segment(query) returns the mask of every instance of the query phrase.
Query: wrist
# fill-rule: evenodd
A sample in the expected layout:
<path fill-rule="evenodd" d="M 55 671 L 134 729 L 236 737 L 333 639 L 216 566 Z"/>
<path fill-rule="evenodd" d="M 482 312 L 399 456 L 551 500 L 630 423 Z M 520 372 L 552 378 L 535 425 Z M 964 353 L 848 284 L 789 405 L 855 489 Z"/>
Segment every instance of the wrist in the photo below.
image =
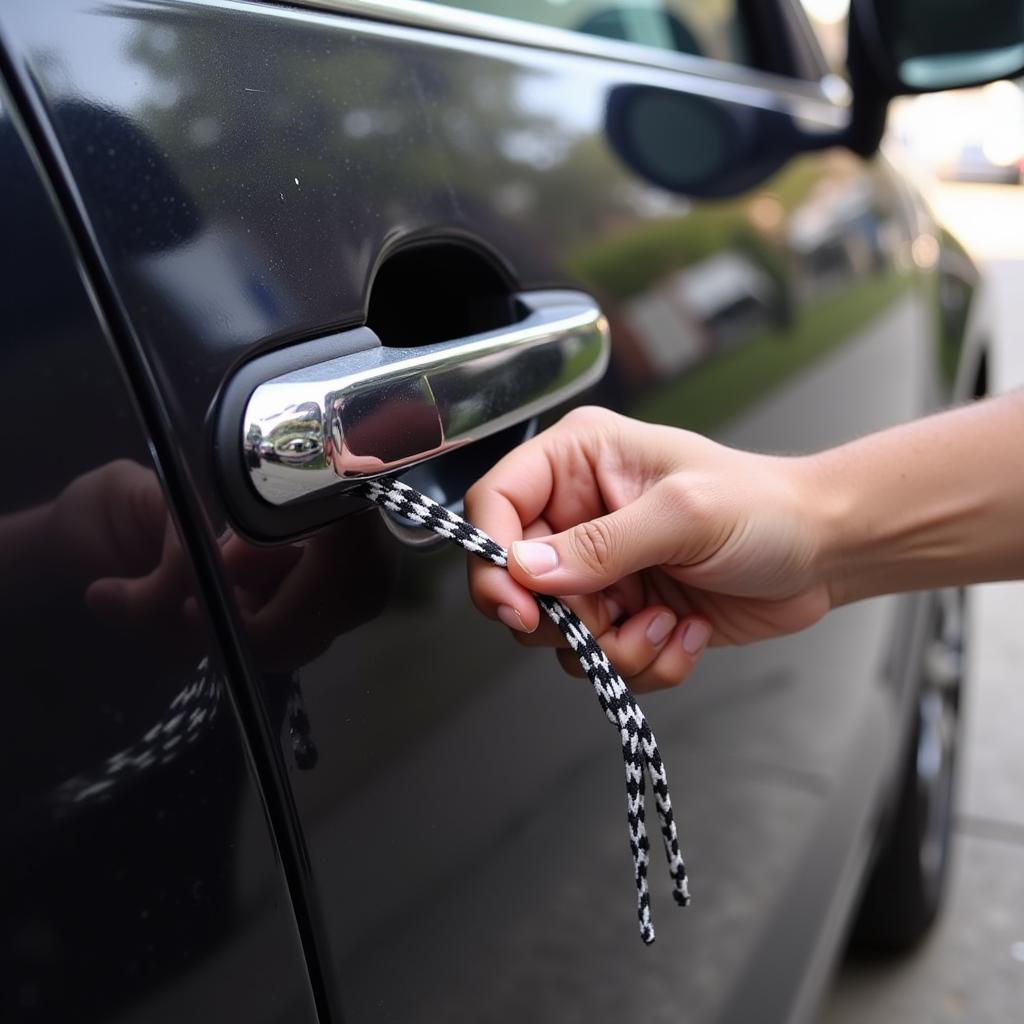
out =
<path fill-rule="evenodd" d="M 923 421 L 865 437 L 809 458 L 818 508 L 821 538 L 819 568 L 833 607 L 884 594 L 962 584 L 1008 576 L 1013 573 L 1000 565 L 1010 553 L 992 540 L 993 536 L 1017 537 L 1019 514 L 1003 507 L 1004 478 L 985 466 L 967 482 L 961 476 L 985 461 L 985 452 L 974 452 L 971 469 L 961 459 L 958 473 L 955 452 L 936 459 L 937 441 L 926 434 L 939 421 Z M 984 539 L 986 524 L 991 535 Z"/>
<path fill-rule="evenodd" d="M 853 527 L 855 495 L 851 492 L 847 475 L 842 471 L 836 451 L 822 452 L 793 459 L 801 521 L 807 532 L 811 555 L 810 569 L 811 584 L 824 587 L 828 595 L 830 608 L 835 608 L 854 600 L 851 570 L 855 564 L 852 554 L 858 543 Z"/>

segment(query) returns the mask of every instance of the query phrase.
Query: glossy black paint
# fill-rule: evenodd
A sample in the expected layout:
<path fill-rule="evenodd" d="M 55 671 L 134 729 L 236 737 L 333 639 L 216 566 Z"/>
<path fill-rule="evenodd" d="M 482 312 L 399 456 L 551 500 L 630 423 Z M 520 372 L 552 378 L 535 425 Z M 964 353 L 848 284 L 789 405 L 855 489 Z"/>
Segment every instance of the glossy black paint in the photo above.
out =
<path fill-rule="evenodd" d="M 164 441 L 181 477 L 182 501 L 226 617 L 220 637 L 234 664 L 249 667 L 236 692 L 263 694 L 263 720 L 281 725 L 281 675 L 296 674 L 318 757 L 295 761 L 295 738 L 244 719 L 262 774 L 311 973 L 326 980 L 320 1015 L 344 1020 L 780 1020 L 813 1004 L 863 874 L 902 739 L 927 598 L 895 599 L 849 607 L 803 635 L 754 649 L 713 654 L 685 689 L 646 702 L 670 768 L 695 902 L 683 913 L 655 888 L 659 943 L 649 951 L 636 942 L 616 746 L 589 692 L 563 677 L 547 655 L 518 649 L 470 608 L 460 558 L 377 514 L 339 503 L 336 522 L 305 537 L 262 547 L 222 532 L 233 525 L 213 451 L 223 391 L 241 366 L 263 353 L 364 323 L 374 277 L 392 254 L 417 239 L 464 239 L 497 255 L 516 287 L 575 286 L 598 296 L 613 324 L 614 364 L 594 399 L 635 415 L 702 430 L 747 447 L 790 451 L 819 446 L 922 412 L 942 399 L 935 289 L 936 229 L 891 166 L 837 151 L 804 156 L 780 169 L 774 144 L 794 123 L 832 131 L 838 114 L 795 82 L 732 82 L 725 67 L 701 77 L 287 8 L 238 3 L 66 3 L 41 10 L 27 2 L 0 11 L 10 68 L 69 205 L 97 246 L 94 271 L 127 318 L 125 343 L 153 376 L 142 395 L 170 427 Z M 614 99 L 640 89 L 671 93 L 725 123 L 744 160 L 724 198 L 697 202 L 607 135 Z M 425 478 L 468 479 L 465 453 L 424 467 Z"/>
<path fill-rule="evenodd" d="M 50 198 L 4 98 L 0 102 L 0 157 L 5 185 L 0 205 L 4 244 L 0 260 L 0 385 L 5 475 L 0 507 L 0 632 L 5 684 L 4 768 L 0 785 L 0 873 L 3 879 L 1 1018 L 12 1021 L 179 1019 L 185 1008 L 203 1004 L 236 1007 L 255 1019 L 313 1020 L 307 973 L 275 849 L 228 692 L 219 646 L 197 604 L 198 592 L 137 409 Z M 178 695 L 200 683 L 210 689 L 210 700 L 186 709 Z M 176 564 L 173 575 L 153 574 L 163 554 Z"/>

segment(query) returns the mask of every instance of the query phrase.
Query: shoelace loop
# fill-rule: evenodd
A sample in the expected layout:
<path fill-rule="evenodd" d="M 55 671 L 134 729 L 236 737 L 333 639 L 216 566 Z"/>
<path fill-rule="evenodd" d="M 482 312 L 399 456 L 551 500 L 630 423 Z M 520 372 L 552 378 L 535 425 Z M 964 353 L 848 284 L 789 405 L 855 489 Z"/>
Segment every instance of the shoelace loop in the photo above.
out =
<path fill-rule="evenodd" d="M 650 779 L 673 888 L 673 897 L 680 907 L 689 904 L 687 876 L 679 845 L 666 771 L 653 733 L 629 689 L 585 624 L 558 598 L 535 594 L 535 600 L 562 633 L 589 678 L 607 719 L 619 730 L 626 778 L 628 829 L 638 897 L 638 913 L 641 937 L 646 945 L 655 942 L 647 877 L 650 857 L 645 817 L 645 773 Z M 450 510 L 396 479 L 381 477 L 356 485 L 353 492 L 426 528 L 496 566 L 507 568 L 509 554 L 497 542 Z"/>

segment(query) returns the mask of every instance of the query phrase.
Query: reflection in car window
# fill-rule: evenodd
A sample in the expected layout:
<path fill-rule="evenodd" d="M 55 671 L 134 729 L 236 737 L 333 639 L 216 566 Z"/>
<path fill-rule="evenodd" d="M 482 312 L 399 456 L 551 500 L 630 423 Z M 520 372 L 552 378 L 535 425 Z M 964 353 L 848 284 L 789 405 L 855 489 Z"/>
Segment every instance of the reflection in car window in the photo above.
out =
<path fill-rule="evenodd" d="M 623 40 L 660 49 L 697 55 L 744 65 L 749 64 L 748 51 L 736 0 L 588 0 L 447 0 L 448 5 L 608 38 Z"/>

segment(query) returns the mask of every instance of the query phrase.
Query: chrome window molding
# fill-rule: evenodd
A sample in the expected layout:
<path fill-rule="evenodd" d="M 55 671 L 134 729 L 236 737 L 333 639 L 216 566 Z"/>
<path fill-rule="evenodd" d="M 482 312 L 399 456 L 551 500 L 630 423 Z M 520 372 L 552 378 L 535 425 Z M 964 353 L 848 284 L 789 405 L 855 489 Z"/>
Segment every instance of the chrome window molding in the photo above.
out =
<path fill-rule="evenodd" d="M 808 100 L 841 109 L 847 105 L 844 95 L 822 81 L 809 81 L 705 57 L 674 52 L 486 13 L 471 11 L 425 0 L 290 0 L 287 6 L 341 14 L 407 27 L 431 30 L 484 40 L 602 59 L 659 70 L 675 72 L 784 94 L 800 100 Z"/>

